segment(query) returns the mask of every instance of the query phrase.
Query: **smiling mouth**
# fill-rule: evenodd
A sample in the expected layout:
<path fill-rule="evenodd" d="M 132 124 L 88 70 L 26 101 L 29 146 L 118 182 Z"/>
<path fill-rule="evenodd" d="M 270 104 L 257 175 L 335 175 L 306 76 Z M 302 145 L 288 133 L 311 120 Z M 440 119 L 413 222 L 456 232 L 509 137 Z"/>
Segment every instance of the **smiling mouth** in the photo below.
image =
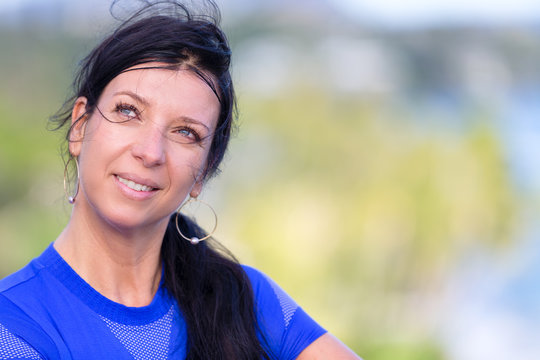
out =
<path fill-rule="evenodd" d="M 119 181 L 120 182 L 128 187 L 133 190 L 141 192 L 147 192 L 151 191 L 156 190 L 155 188 L 141 184 L 136 183 L 130 180 L 125 179 L 117 175 L 116 176 Z"/>

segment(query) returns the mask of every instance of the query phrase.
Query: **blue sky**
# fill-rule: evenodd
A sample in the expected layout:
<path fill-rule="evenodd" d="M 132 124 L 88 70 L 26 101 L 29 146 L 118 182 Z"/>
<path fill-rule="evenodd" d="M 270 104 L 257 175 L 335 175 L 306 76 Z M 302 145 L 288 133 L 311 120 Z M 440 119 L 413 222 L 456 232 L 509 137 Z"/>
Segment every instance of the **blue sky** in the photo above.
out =
<path fill-rule="evenodd" d="M 494 23 L 498 24 L 505 23 L 515 23 L 534 22 L 540 25 L 540 1 L 536 0 L 328 0 L 333 4 L 347 12 L 359 17 L 389 26 L 404 26 L 427 25 L 434 23 Z"/>
<path fill-rule="evenodd" d="M 410 27 L 444 23 L 457 24 L 476 24 L 535 23 L 540 25 L 540 0 L 535 0 L 325 0 L 350 16 L 357 17 L 362 20 L 389 27 Z M 1 0 L 0 5 L 0 12 L 16 8 L 22 4 L 38 4 L 59 2 L 59 0 Z M 236 3 L 242 3 L 246 0 L 217 0 L 218 4 L 225 6 Z M 250 0 L 250 5 L 262 4 L 273 0 Z M 93 0 L 102 5 L 110 3 L 110 0 Z M 315 3 L 321 0 L 311 0 Z M 309 5 L 309 0 L 304 2 Z"/>

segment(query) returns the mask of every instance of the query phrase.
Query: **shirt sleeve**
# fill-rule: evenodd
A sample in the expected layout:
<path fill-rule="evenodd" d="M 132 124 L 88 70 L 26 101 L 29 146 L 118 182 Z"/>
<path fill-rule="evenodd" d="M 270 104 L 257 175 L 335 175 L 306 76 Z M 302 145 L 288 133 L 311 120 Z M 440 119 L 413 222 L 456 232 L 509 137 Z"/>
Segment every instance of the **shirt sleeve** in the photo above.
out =
<path fill-rule="evenodd" d="M 243 266 L 251 282 L 255 297 L 257 318 L 260 329 L 260 337 L 263 344 L 267 349 L 273 359 L 285 360 L 294 359 L 310 344 L 326 332 L 322 327 L 318 324 L 276 283 L 266 275 L 252 267 Z"/>
<path fill-rule="evenodd" d="M 0 323 L 0 360 L 8 359 L 12 359 L 43 360 L 44 358 L 29 344 L 24 340 L 17 336 L 13 334 L 4 326 Z"/>
<path fill-rule="evenodd" d="M 0 360 L 9 359 L 30 359 L 34 360 L 49 359 L 58 359 L 60 357 L 55 345 L 50 338 L 37 323 L 16 305 L 0 293 Z"/>

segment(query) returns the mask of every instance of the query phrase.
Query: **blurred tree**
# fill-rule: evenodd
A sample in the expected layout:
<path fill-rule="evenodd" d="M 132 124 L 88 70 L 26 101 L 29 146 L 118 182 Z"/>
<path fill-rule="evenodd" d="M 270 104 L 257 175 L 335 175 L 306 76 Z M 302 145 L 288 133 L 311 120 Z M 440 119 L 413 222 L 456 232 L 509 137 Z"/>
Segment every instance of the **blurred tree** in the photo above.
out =
<path fill-rule="evenodd" d="M 488 51 L 503 46 L 511 53 L 520 45 L 530 56 L 505 58 L 517 69 L 525 62 L 525 78 L 537 77 L 531 58 L 538 57 L 538 40 L 520 32 L 519 43 L 510 43 L 504 35 L 501 46 L 492 32 L 480 36 L 477 29 L 396 33 L 363 29 L 330 19 L 326 12 L 313 20 L 308 16 L 290 21 L 301 21 L 302 31 L 276 17 L 254 17 L 231 27 L 237 49 L 247 58 L 234 71 L 242 81 L 250 65 L 265 65 L 254 69 L 265 76 L 279 91 L 257 92 L 239 80 L 241 128 L 224 166 L 223 175 L 208 187 L 220 209 L 220 238 L 244 262 L 254 264 L 276 279 L 306 310 L 368 360 L 446 359 L 435 338 L 440 313 L 444 311 L 445 281 L 467 252 L 476 248 L 496 248 L 508 243 L 513 237 L 521 204 L 509 175 L 499 135 L 493 125 L 498 109 L 492 103 L 486 112 L 477 111 L 466 101 L 459 102 L 462 88 L 459 47 L 466 38 L 470 47 L 480 42 L 489 42 Z M 70 212 L 62 193 L 63 166 L 58 152 L 61 136 L 45 132 L 46 118 L 63 103 L 75 64 L 90 40 L 55 31 L 0 31 L 0 211 L 0 277 L 11 272 L 42 251 L 59 234 Z M 359 76 L 370 76 L 373 70 L 406 73 L 401 79 L 375 75 L 372 80 L 396 80 L 379 88 L 382 93 L 334 88 L 327 83 L 332 72 L 347 77 L 356 68 L 362 68 Z M 356 46 L 373 61 L 337 69 L 330 67 L 337 56 L 323 38 L 331 28 L 353 33 L 346 39 L 338 39 L 337 44 Z M 425 98 L 440 96 L 454 107 L 448 117 L 434 115 L 422 107 Z M 251 53 L 241 47 L 247 44 L 259 50 Z M 285 41 L 295 52 L 276 46 Z M 263 48 L 271 36 L 276 40 L 270 48 Z M 256 76 L 251 85 L 263 87 Z M 385 67 L 377 66 L 380 59 L 386 59 Z"/>

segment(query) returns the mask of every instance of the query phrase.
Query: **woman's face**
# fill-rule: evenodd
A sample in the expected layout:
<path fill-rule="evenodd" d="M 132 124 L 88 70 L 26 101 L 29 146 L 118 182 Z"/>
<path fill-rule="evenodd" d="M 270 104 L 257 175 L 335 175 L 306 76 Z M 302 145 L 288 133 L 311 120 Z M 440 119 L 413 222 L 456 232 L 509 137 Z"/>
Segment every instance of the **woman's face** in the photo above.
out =
<path fill-rule="evenodd" d="M 164 69 L 144 69 L 140 66 L 120 74 L 108 84 L 101 95 L 96 108 L 89 118 L 76 124 L 71 132 L 70 152 L 78 157 L 80 170 L 79 190 L 74 211 L 81 209 L 89 216 L 102 220 L 117 228 L 129 230 L 163 223 L 188 195 L 197 196 L 201 189 L 206 162 L 220 110 L 219 101 L 209 86 L 195 74 L 185 70 L 176 71 Z M 85 113 L 86 98 L 78 98 L 73 110 L 73 120 Z M 147 64 L 144 66 L 154 66 L 160 64 Z"/>

